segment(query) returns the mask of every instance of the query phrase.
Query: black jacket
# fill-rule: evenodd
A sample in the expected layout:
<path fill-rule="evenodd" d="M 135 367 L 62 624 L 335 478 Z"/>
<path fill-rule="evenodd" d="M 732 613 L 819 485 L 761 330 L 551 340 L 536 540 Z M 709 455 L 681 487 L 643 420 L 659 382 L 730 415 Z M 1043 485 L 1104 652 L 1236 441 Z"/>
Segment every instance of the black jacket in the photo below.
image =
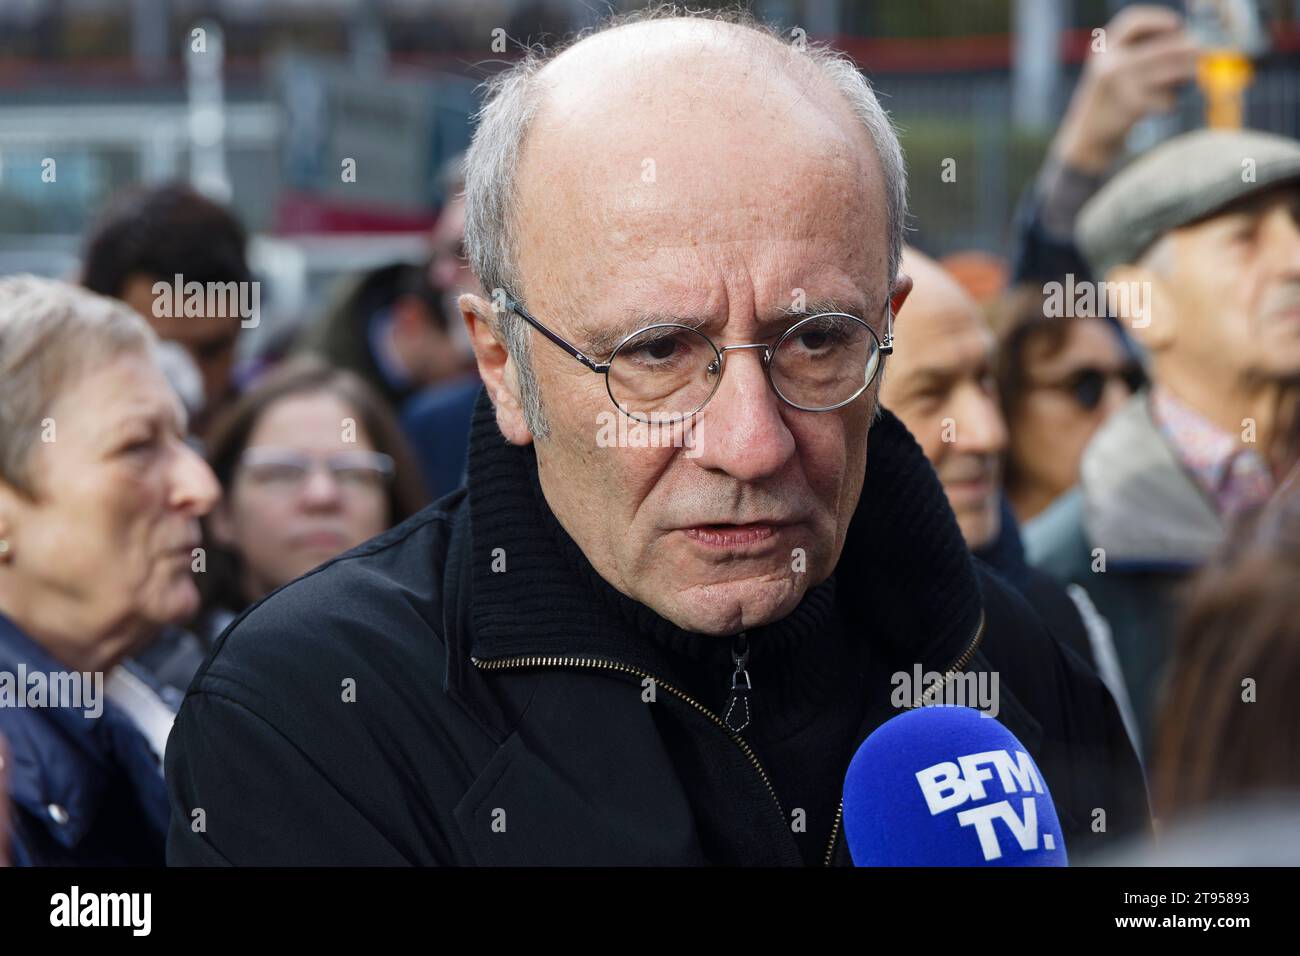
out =
<path fill-rule="evenodd" d="M 1055 637 L 1077 654 L 1096 672 L 1097 665 L 1087 630 L 1080 612 L 1063 587 L 1047 574 L 1030 565 L 1026 559 L 1019 525 L 1004 495 L 1000 503 L 1001 518 L 998 535 L 984 547 L 974 550 L 973 554 L 999 574 L 1022 595 Z"/>
<path fill-rule="evenodd" d="M 166 765 L 172 812 L 167 859 L 174 864 L 802 864 L 802 859 L 767 773 L 747 742 L 672 683 L 670 666 L 650 642 L 630 640 L 554 553 L 509 538 L 533 520 L 525 477 L 536 469 L 534 449 L 504 444 L 485 395 L 480 395 L 471 434 L 469 484 L 399 526 L 265 598 L 227 629 L 192 685 L 169 740 Z M 1020 596 L 970 559 L 932 468 L 903 426 L 887 413 L 871 430 L 866 481 L 836 573 L 844 611 L 866 649 L 865 715 L 854 745 L 896 712 L 889 701 L 895 672 L 997 669 L 1001 688 L 999 719 L 1029 748 L 1052 791 L 1072 859 L 1149 823 L 1142 774 L 1108 692 L 1074 655 L 1063 652 Z M 850 864 L 838 818 L 826 838 L 831 862 Z M 656 703 L 642 701 L 646 677 L 658 678 Z M 505 547 L 506 571 L 492 571 L 497 547 Z M 1094 832 L 1095 810 L 1105 810 L 1105 832 Z M 755 653 L 762 652 L 761 627 L 752 633 Z"/>

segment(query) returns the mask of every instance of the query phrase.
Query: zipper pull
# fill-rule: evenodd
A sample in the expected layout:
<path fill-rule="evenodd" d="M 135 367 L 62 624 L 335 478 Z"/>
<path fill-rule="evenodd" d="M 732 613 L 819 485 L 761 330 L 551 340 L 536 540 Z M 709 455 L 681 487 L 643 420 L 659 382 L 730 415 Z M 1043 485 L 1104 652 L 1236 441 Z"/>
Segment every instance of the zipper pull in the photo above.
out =
<path fill-rule="evenodd" d="M 741 632 L 733 640 L 732 655 L 735 666 L 731 679 L 730 692 L 723 716 L 724 724 L 735 733 L 739 733 L 750 724 L 750 714 L 749 699 L 752 687 L 746 667 L 749 656 L 749 650 L 746 632 Z"/>

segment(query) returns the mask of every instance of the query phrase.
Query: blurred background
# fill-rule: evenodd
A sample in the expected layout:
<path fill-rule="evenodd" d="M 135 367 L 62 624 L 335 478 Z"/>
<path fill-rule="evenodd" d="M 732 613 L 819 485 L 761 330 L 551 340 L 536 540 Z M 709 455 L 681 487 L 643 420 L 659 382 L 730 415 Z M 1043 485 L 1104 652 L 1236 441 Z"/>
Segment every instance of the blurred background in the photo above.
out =
<path fill-rule="evenodd" d="M 231 208 L 251 231 L 251 266 L 263 283 L 263 324 L 239 343 L 246 356 L 320 309 L 332 282 L 343 272 L 425 257 L 426 239 L 446 198 L 445 164 L 467 145 L 481 82 L 516 56 L 521 44 L 551 40 L 637 3 L 588 0 L 0 0 L 0 274 L 27 271 L 60 276 L 75 275 L 81 237 L 107 200 L 126 185 L 184 179 Z M 960 250 L 1005 251 L 1017 199 L 1038 168 L 1097 28 L 1127 4 L 1113 0 L 758 0 L 754 12 L 848 51 L 873 80 L 899 125 L 913 176 L 955 158 L 969 188 L 912 191 L 914 221 L 924 224 L 924 246 L 936 256 Z M 1253 81 L 1245 100 L 1245 126 L 1297 136 L 1300 126 L 1300 0 L 1246 4 L 1257 20 Z M 1201 93 L 1189 86 L 1174 114 L 1145 120 L 1130 135 L 1133 150 L 1202 122 Z M 41 180 L 41 162 L 57 156 L 58 189 Z M 356 182 L 343 182 L 339 169 L 345 157 L 357 160 Z M 191 52 L 200 36 L 206 56 Z"/>
<path fill-rule="evenodd" d="M 745 5 L 791 40 L 826 43 L 856 61 L 899 126 L 910 178 L 906 273 L 914 278 L 881 400 L 922 444 L 971 552 L 1017 588 L 1056 638 L 1107 685 L 1128 740 L 1109 734 L 1118 772 L 1131 776 L 1133 754 L 1150 768 L 1157 818 L 1176 820 L 1214 802 L 1285 791 L 1281 808 L 1241 808 L 1168 845 L 1197 862 L 1296 863 L 1300 797 L 1300 313 L 1300 0 L 753 0 Z M 457 299 L 479 288 L 464 256 L 463 159 L 488 80 L 536 45 L 549 46 L 643 0 L 0 0 L 0 332 L 0 490 L 27 487 L 21 456 L 58 401 L 62 439 L 39 460 L 49 477 L 77 474 L 75 488 L 128 486 L 94 498 L 98 524 L 20 494 L 25 541 L 61 541 L 67 527 L 91 527 L 75 557 L 56 547 L 21 563 L 0 538 L 0 663 L 8 642 L 30 657 L 34 644 L 5 623 L 18 605 L 30 634 L 62 633 L 42 620 L 120 620 L 119 596 L 146 590 L 119 582 L 153 555 L 145 538 L 92 532 L 180 516 L 196 546 L 167 606 L 136 608 L 144 621 L 122 701 L 151 686 L 157 701 L 131 715 L 144 746 L 161 759 L 175 708 L 220 633 L 253 602 L 437 501 L 458 508 L 482 384 Z M 8 782 L 19 819 L 12 858 L 21 864 L 68 862 L 58 792 L 100 792 L 86 761 L 21 723 L 5 729 L 16 764 L 41 770 Z M 140 325 L 132 309 L 155 329 L 158 367 L 188 409 L 187 434 L 137 436 L 109 457 L 77 448 L 132 421 L 118 408 L 160 407 L 148 379 L 125 402 L 115 362 L 88 372 L 70 359 L 113 322 Z M 158 795 L 149 820 L 108 821 L 74 853 L 81 863 L 162 863 L 167 801 Z M 149 759 L 136 760 L 141 794 L 162 788 Z M 18 273 L 65 280 L 130 307 L 113 311 L 83 290 Z M 64 594 L 90 609 L 65 615 Z M 1252 675 L 1269 675 L 1257 706 Z M 1081 780 L 1112 771 L 1079 764 Z M 0 709 L 12 721 L 42 715 Z"/>

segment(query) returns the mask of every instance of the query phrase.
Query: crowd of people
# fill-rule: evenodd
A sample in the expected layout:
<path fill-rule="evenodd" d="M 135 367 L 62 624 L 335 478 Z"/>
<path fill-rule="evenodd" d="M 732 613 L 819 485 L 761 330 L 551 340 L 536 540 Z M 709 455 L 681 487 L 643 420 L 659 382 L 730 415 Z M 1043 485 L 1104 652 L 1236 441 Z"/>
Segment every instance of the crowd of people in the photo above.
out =
<path fill-rule="evenodd" d="M 1300 789 L 1300 142 L 1258 131 L 1201 129 L 1122 160 L 1126 133 L 1194 78 L 1196 49 L 1173 12 L 1137 6 L 1110 23 L 1110 51 L 1090 59 L 1040 173 L 1021 203 L 1003 276 L 990 285 L 931 255 L 924 221 L 903 245 L 897 143 L 873 100 L 825 59 L 803 75 L 754 23 L 694 18 L 623 20 L 548 59 L 529 59 L 494 84 L 469 153 L 457 158 L 427 259 L 349 277 L 326 310 L 259 355 L 241 357 L 238 314 L 158 316 L 156 282 L 252 283 L 245 229 L 229 211 L 182 184 L 144 186 L 112 202 L 87 236 L 79 282 L 0 277 L 0 670 L 103 674 L 103 713 L 92 720 L 73 707 L 0 708 L 1 856 L 18 865 L 231 862 L 539 862 L 819 862 L 840 857 L 834 799 L 859 731 L 882 719 L 863 689 L 879 658 L 1000 671 L 1015 705 L 1002 708 L 1046 773 L 1069 837 L 1086 850 L 1101 805 L 1118 840 Z M 675 284 L 642 246 L 726 245 L 691 224 L 776 195 L 802 169 L 791 196 L 830 223 L 772 275 L 898 264 L 882 285 L 893 333 L 866 315 L 880 364 L 847 408 L 805 409 L 744 351 L 719 352 L 700 449 L 626 449 L 602 459 L 579 418 L 617 397 L 582 316 L 605 296 L 645 288 L 703 315 L 726 301 L 687 266 Z M 735 835 L 749 803 L 709 782 L 736 755 L 691 749 L 685 722 L 649 743 L 628 702 L 583 673 L 563 688 L 508 680 L 513 661 L 564 656 L 546 641 L 565 634 L 575 659 L 600 658 L 605 639 L 635 673 L 666 674 L 762 758 L 783 806 L 808 807 L 808 835 L 785 848 Z M 794 131 L 738 107 L 699 120 L 717 146 L 694 156 L 694 131 L 658 123 L 659 101 L 632 93 L 641 69 L 674 90 L 708 68 L 720 103 L 756 104 L 729 51 L 702 67 L 709 45 L 740 47 L 814 91 L 824 109 Z M 627 156 L 653 150 L 663 182 L 697 162 L 709 189 L 683 185 L 651 221 L 618 219 L 639 202 L 604 197 L 615 118 L 626 120 Z M 768 520 L 812 527 L 804 584 L 728 576 L 741 533 Z M 509 749 L 537 813 L 510 803 L 516 843 L 450 835 L 514 795 L 483 768 L 498 748 Z M 609 784 L 617 794 L 589 794 L 566 746 L 594 767 L 624 750 L 681 790 Z M 578 120 L 529 141 L 530 166 L 515 140 L 539 74 Z M 730 252 L 715 260 L 729 294 L 747 267 L 763 282 L 785 237 L 738 265 Z M 494 700 L 470 735 L 460 711 L 415 700 L 434 691 Z M 780 338 L 733 318 L 702 326 L 714 340 L 741 345 Z M 863 167 L 885 197 L 835 212 Z M 700 837 L 636 814 L 692 806 Z M 791 141 L 737 172 L 743 144 L 765 134 Z M 857 658 L 857 633 L 899 642 L 898 655 Z M 618 38 L 641 32 L 637 71 L 625 71 Z M 655 544 L 651 528 L 691 527 L 686 544 Z M 350 679 L 363 717 L 336 716 Z M 435 794 L 427 810 L 402 801 L 403 788 Z M 507 732 L 526 712 L 536 722 L 524 743 Z M 909 169 L 911 191 L 949 187 Z M 497 223 L 508 186 L 520 222 Z M 722 799 L 735 819 L 716 821 L 701 809 Z M 737 228 L 786 229 L 775 213 Z M 683 140 L 638 140 L 666 127 Z M 861 632 L 854 597 L 874 615 Z M 564 183 L 587 169 L 583 196 Z M 572 806 L 601 806 L 595 823 Z"/>

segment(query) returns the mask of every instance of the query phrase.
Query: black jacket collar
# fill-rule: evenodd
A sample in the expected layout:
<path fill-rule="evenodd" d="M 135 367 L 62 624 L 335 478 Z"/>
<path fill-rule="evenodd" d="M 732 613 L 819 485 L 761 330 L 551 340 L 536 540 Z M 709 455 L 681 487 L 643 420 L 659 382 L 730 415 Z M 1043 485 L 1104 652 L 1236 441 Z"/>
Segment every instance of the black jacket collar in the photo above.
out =
<path fill-rule="evenodd" d="M 460 633 L 449 634 L 450 682 L 469 663 L 467 658 L 576 657 L 618 661 L 659 675 L 668 664 L 650 642 L 629 642 L 608 609 L 560 556 L 544 528 L 535 491 L 536 456 L 533 447 L 507 444 L 496 425 L 494 409 L 484 390 L 477 399 L 471 431 L 468 472 L 468 528 L 462 514 L 447 573 L 448 620 Z M 873 649 L 909 668 L 917 662 L 927 670 L 945 670 L 968 648 L 981 619 L 981 598 L 971 559 L 937 477 L 915 440 L 892 414 L 885 410 L 870 431 L 865 483 L 836 572 L 839 599 L 851 625 Z"/>

